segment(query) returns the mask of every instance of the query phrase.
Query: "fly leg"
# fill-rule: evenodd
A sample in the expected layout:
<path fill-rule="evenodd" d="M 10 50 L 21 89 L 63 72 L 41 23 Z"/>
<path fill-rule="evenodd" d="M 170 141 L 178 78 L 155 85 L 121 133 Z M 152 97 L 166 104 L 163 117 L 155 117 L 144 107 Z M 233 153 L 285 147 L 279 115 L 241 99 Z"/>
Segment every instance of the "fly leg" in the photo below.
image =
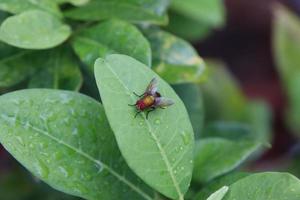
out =
<path fill-rule="evenodd" d="M 148 117 L 149 113 L 155 110 L 155 107 L 151 107 L 150 110 L 147 111 L 146 115 L 146 119 L 148 119 Z"/>
<path fill-rule="evenodd" d="M 138 97 L 141 97 L 145 95 L 143 94 L 140 95 L 134 92 L 133 93 L 134 95 Z"/>
<path fill-rule="evenodd" d="M 134 117 L 135 118 L 143 111 L 137 111 Z"/>

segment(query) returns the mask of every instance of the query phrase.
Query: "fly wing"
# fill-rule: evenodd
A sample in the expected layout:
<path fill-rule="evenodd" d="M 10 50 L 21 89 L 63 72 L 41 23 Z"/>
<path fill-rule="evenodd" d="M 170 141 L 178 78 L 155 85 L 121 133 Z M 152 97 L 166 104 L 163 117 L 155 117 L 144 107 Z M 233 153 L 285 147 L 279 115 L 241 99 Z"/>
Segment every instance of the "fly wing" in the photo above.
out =
<path fill-rule="evenodd" d="M 172 99 L 161 97 L 159 97 L 155 99 L 155 103 L 154 105 L 155 107 L 159 107 L 163 108 L 173 105 L 175 103 Z"/>
<path fill-rule="evenodd" d="M 156 93 L 158 89 L 158 80 L 155 78 L 153 78 L 149 84 L 145 92 L 145 94 L 153 95 L 153 97 Z"/>

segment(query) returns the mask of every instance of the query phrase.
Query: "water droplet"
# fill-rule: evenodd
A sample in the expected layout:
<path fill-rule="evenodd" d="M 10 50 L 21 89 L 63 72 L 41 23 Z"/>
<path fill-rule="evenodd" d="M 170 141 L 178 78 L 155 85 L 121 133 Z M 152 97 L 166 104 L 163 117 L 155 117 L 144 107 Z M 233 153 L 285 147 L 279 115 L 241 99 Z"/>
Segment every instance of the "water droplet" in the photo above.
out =
<path fill-rule="evenodd" d="M 193 160 L 190 160 L 190 163 L 193 163 Z"/>
<path fill-rule="evenodd" d="M 30 142 L 29 147 L 33 149 L 34 147 L 35 146 L 31 143 Z"/>
<path fill-rule="evenodd" d="M 78 129 L 76 128 L 74 128 L 72 132 L 72 135 L 78 135 Z"/>
<path fill-rule="evenodd" d="M 58 167 L 58 168 L 60 172 L 64 177 L 68 178 L 70 176 L 70 172 L 65 168 L 61 166 Z"/>
<path fill-rule="evenodd" d="M 183 166 L 179 169 L 184 170 L 185 168 Z"/>
<path fill-rule="evenodd" d="M 155 122 L 156 125 L 158 125 L 162 122 L 158 119 L 156 119 Z"/>
<path fill-rule="evenodd" d="M 189 135 L 187 132 L 183 131 L 182 130 L 181 135 L 182 139 L 184 144 L 187 145 L 190 143 L 191 139 L 190 133 Z"/>
<path fill-rule="evenodd" d="M 17 137 L 16 138 L 21 146 L 25 146 L 24 142 L 22 138 L 22 137 L 19 136 Z"/>
<path fill-rule="evenodd" d="M 30 128 L 30 123 L 28 121 L 22 126 L 27 130 Z"/>
<path fill-rule="evenodd" d="M 38 160 L 34 165 L 35 170 L 40 177 L 43 178 L 47 178 L 49 173 L 49 170 L 47 166 L 40 160 Z"/>
<path fill-rule="evenodd" d="M 142 121 L 140 121 L 139 124 L 141 126 L 145 123 Z"/>
<path fill-rule="evenodd" d="M 72 98 L 73 97 L 71 97 L 66 94 L 60 94 L 60 98 L 62 103 L 65 104 L 67 104 L 71 102 Z"/>
<path fill-rule="evenodd" d="M 174 163 L 176 161 L 175 157 L 174 159 L 173 157 L 171 161 Z"/>
<path fill-rule="evenodd" d="M 92 176 L 87 173 L 82 173 L 81 175 L 81 179 L 88 181 L 90 181 L 92 178 Z"/>
<path fill-rule="evenodd" d="M 183 146 L 180 146 L 180 150 L 182 151 L 184 149 Z"/>
<path fill-rule="evenodd" d="M 174 170 L 173 173 L 176 174 L 177 174 L 177 170 Z"/>

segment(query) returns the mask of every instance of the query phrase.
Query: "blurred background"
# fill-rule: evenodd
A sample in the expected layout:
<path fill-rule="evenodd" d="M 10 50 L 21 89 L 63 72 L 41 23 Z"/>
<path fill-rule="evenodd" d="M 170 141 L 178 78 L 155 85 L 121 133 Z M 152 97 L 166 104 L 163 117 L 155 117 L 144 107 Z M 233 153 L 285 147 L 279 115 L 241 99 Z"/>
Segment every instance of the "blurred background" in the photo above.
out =
<path fill-rule="evenodd" d="M 166 29 L 191 41 L 201 56 L 214 62 L 222 62 L 231 74 L 234 80 L 241 93 L 251 100 L 255 100 L 260 99 L 266 102 L 266 109 L 270 109 L 272 114 L 270 132 L 272 136 L 265 137 L 272 137 L 272 148 L 270 148 L 260 156 L 258 160 L 252 163 L 247 168 L 255 171 L 268 170 L 277 170 L 291 171 L 292 173 L 300 175 L 293 161 L 287 159 L 297 155 L 299 149 L 297 139 L 295 135 L 287 125 L 286 121 L 287 97 L 275 63 L 275 55 L 272 40 L 273 40 L 274 8 L 279 3 L 283 4 L 300 17 L 300 0 L 224 0 L 223 14 L 226 16 L 223 22 L 214 22 L 213 18 L 210 26 L 192 23 L 192 27 L 196 30 L 190 30 L 184 19 L 178 14 L 176 6 L 170 10 L 170 24 Z M 1 173 L 0 186 L 0 200 L 3 193 L 7 194 L 6 200 L 12 200 L 17 199 L 22 193 L 26 194 L 30 191 L 37 191 L 28 196 L 28 199 L 44 199 L 43 194 L 44 190 L 48 190 L 48 187 L 41 184 L 35 184 L 36 180 L 27 173 L 23 174 L 23 170 L 16 162 L 13 158 L 0 147 L 0 169 Z M 47 198 L 52 199 L 66 199 L 71 198 L 58 193 L 54 192 Z M 10 184 L 14 186 L 17 182 L 19 187 L 9 187 Z"/>

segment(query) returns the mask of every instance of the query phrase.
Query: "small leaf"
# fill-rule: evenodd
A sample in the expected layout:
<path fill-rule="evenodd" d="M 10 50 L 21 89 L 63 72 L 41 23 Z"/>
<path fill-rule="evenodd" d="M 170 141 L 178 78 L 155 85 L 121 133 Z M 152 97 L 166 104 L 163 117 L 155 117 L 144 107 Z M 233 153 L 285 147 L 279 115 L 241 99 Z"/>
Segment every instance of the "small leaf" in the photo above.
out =
<path fill-rule="evenodd" d="M 264 200 L 268 199 L 277 200 L 300 200 L 300 180 L 293 176 L 287 173 L 265 172 L 267 173 L 259 173 L 251 175 L 241 179 L 229 186 L 229 190 L 223 200 L 234 200 L 238 199 L 247 200 Z"/>
<path fill-rule="evenodd" d="M 174 89 L 179 96 L 181 98 L 185 105 L 189 114 L 190 119 L 193 126 L 194 133 L 196 138 L 199 138 L 202 132 L 204 120 L 204 112 L 202 96 L 199 86 L 194 84 L 179 84 L 173 86 Z"/>
<path fill-rule="evenodd" d="M 159 77 L 148 67 L 132 58 L 124 55 L 110 55 L 103 59 L 98 59 L 95 64 L 95 74 L 97 83 L 107 116 L 115 135 L 122 154 L 133 171 L 147 183 L 161 193 L 170 198 L 183 200 L 183 194 L 187 191 L 191 179 L 193 163 L 193 155 L 194 139 L 192 127 L 186 110 L 183 103 L 169 85 Z M 136 119 L 134 116 L 136 112 L 135 108 L 127 105 L 135 103 L 138 98 L 132 92 L 143 93 L 153 77 L 157 78 L 161 95 L 172 99 L 175 103 L 171 106 L 165 109 L 158 109 L 151 113 L 148 120 L 143 112 Z"/>
<path fill-rule="evenodd" d="M 91 200 L 98 199 L 116 200 L 123 199 L 144 199 L 151 200 L 152 193 L 130 170 L 122 158 L 111 130 L 105 116 L 104 111 L 101 105 L 92 99 L 79 93 L 55 90 L 43 89 L 30 89 L 10 93 L 0 96 L 0 140 L 3 146 L 23 165 L 36 176 L 58 190 L 76 196 Z"/>
<path fill-rule="evenodd" d="M 207 184 L 196 194 L 195 198 L 192 199 L 197 200 L 207 200 L 208 197 L 214 192 L 220 188 L 225 185 L 231 185 L 237 181 L 251 174 L 243 172 L 234 172 L 232 173 L 231 173 L 216 179 L 208 184 Z"/>
<path fill-rule="evenodd" d="M 0 39 L 8 44 L 21 48 L 30 49 L 44 49 L 51 48 L 60 44 L 66 40 L 69 36 L 71 34 L 71 30 L 69 26 L 64 24 L 52 15 L 42 11 L 36 10 L 30 10 L 22 13 L 18 15 L 7 18 L 1 25 L 0 30 Z"/>
<path fill-rule="evenodd" d="M 63 16 L 62 15 L 58 7 L 53 0 L 1 0 L 0 3 L 0 10 L 2 10 L 15 14 L 19 14 L 26 11 L 33 10 L 39 10 L 43 11 L 48 12 L 59 17 Z M 42 21 L 44 20 L 42 19 L 38 19 Z"/>
<path fill-rule="evenodd" d="M 224 186 L 218 190 L 214 193 L 210 195 L 207 199 L 208 200 L 222 200 L 223 198 L 226 194 L 227 193 L 229 188 L 227 187 L 229 186 Z"/>
<path fill-rule="evenodd" d="M 65 16 L 77 20 L 84 20 L 88 21 L 93 20 L 100 20 L 112 18 L 117 18 L 136 23 L 144 22 L 148 23 L 159 24 L 166 24 L 168 19 L 165 13 L 165 9 L 167 4 L 167 0 L 158 1 L 162 3 L 162 7 L 157 7 L 157 1 L 150 0 L 142 1 L 133 0 L 129 1 L 119 0 L 104 0 L 100 1 L 91 1 L 87 4 L 81 7 L 72 9 L 65 12 Z"/>
<path fill-rule="evenodd" d="M 172 0 L 171 9 L 180 14 L 189 18 L 196 20 L 201 23 L 215 27 L 219 27 L 223 25 L 225 21 L 225 11 L 224 4 L 222 0 L 183 0 L 185 1 L 179 0 Z"/>
<path fill-rule="evenodd" d="M 273 29 L 273 43 L 275 54 L 275 59 L 277 63 L 277 67 L 283 83 L 288 99 L 288 109 L 287 114 L 288 122 L 290 127 L 295 133 L 299 133 L 300 127 L 300 77 L 300 58 L 299 54 L 300 50 L 300 18 L 283 6 L 277 5 L 275 11 L 275 15 Z"/>
<path fill-rule="evenodd" d="M 169 83 L 172 84 L 199 82 L 203 79 L 203 75 L 205 68 L 203 60 L 200 58 L 194 48 L 187 42 L 171 34 L 164 31 L 158 30 L 146 30 L 146 35 L 150 42 L 152 50 L 153 58 L 153 67 L 156 72 L 164 79 Z"/>
<path fill-rule="evenodd" d="M 100 57 L 104 57 L 108 54 L 113 53 L 120 53 L 128 55 L 133 57 L 147 65 L 151 67 L 151 51 L 150 46 L 148 42 L 136 27 L 126 22 L 118 20 L 110 20 L 87 29 L 75 36 L 73 43 L 73 47 L 77 54 L 83 62 L 89 67 L 88 70 L 89 72 L 93 73 L 95 60 Z"/>
<path fill-rule="evenodd" d="M 229 172 L 238 167 L 242 163 L 253 153 L 262 145 L 258 142 L 245 140 L 246 141 L 233 141 L 225 139 L 219 138 L 209 138 L 207 139 L 203 139 L 197 142 L 196 141 L 195 156 L 195 161 L 193 176 L 193 180 L 201 183 L 205 183 L 219 176 Z"/>
<path fill-rule="evenodd" d="M 40 64 L 44 66 L 31 78 L 29 84 L 29 88 L 49 88 L 58 89 L 73 90 L 78 91 L 82 85 L 83 79 L 80 71 L 79 66 L 74 57 L 71 53 L 70 49 L 66 48 L 62 48 L 58 49 L 54 49 L 49 51 L 42 52 L 40 56 L 44 58 L 44 62 Z"/>

